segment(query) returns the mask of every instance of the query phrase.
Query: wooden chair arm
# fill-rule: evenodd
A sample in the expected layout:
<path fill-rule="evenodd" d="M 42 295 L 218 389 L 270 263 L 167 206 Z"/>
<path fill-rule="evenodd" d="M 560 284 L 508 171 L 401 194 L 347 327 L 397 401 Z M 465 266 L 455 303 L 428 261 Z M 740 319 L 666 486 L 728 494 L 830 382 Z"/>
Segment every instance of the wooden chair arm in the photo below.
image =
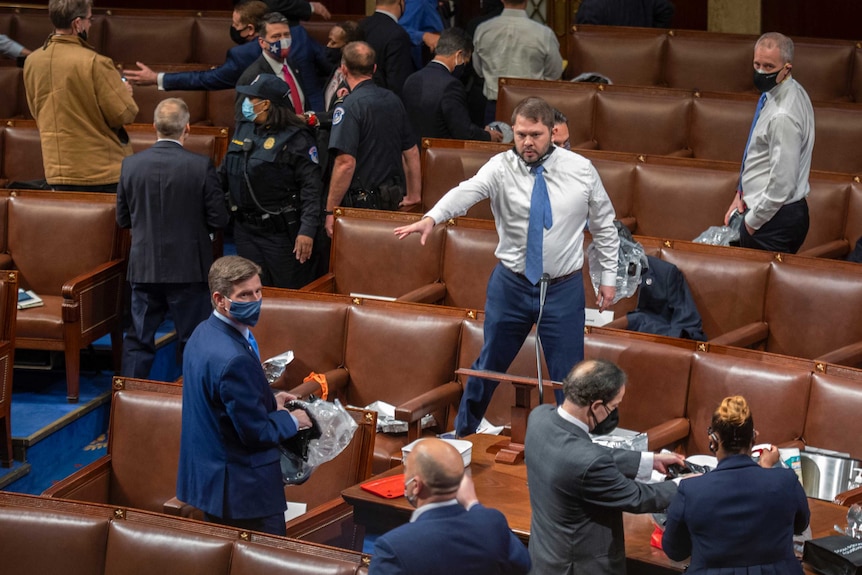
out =
<path fill-rule="evenodd" d="M 755 347 L 767 340 L 769 332 L 768 324 L 764 322 L 754 322 L 741 327 L 721 335 L 709 340 L 710 344 L 733 346 L 746 348 Z"/>
<path fill-rule="evenodd" d="M 834 497 L 833 502 L 840 505 L 848 507 L 854 504 L 858 503 L 862 504 L 862 487 L 858 487 L 838 494 Z"/>
<path fill-rule="evenodd" d="M 111 460 L 111 455 L 106 455 L 87 465 L 71 475 L 48 487 L 41 495 L 48 498 L 60 498 L 82 500 L 98 503 L 110 503 L 110 481 L 112 473 Z"/>
<path fill-rule="evenodd" d="M 430 390 L 396 407 L 395 416 L 397 420 L 404 421 L 411 423 L 418 421 L 427 414 L 439 409 L 443 409 L 449 405 L 458 402 L 460 399 L 462 389 L 460 383 L 456 382 L 449 382 Z"/>
<path fill-rule="evenodd" d="M 690 421 L 686 418 L 675 418 L 662 423 L 647 430 L 648 448 L 651 451 L 656 451 L 674 444 L 683 440 L 689 435 L 690 429 Z"/>
<path fill-rule="evenodd" d="M 852 367 L 858 367 L 862 366 L 862 341 L 858 341 L 829 352 L 815 359 L 815 361 L 837 364 Z"/>
<path fill-rule="evenodd" d="M 173 497 L 163 504 L 163 513 L 173 516 L 191 518 L 203 520 L 204 516 L 203 512 L 197 508 L 179 500 L 179 498 Z"/>
<path fill-rule="evenodd" d="M 328 273 L 302 287 L 299 291 L 319 292 L 328 293 L 334 293 L 335 287 L 335 275 L 332 273 Z"/>
<path fill-rule="evenodd" d="M 427 284 L 411 291 L 398 297 L 396 301 L 400 301 L 418 303 L 426 303 L 431 304 L 439 302 L 445 297 L 446 291 L 445 283 L 437 282 L 438 283 Z"/>
<path fill-rule="evenodd" d="M 346 368 L 341 367 L 325 372 L 324 372 L 329 390 L 328 398 L 336 397 L 339 392 L 347 386 L 349 379 L 349 374 Z M 303 399 L 312 394 L 320 397 L 322 392 L 320 385 L 316 381 L 312 381 L 304 382 L 295 387 L 290 389 L 289 393 L 296 395 L 299 399 Z"/>
<path fill-rule="evenodd" d="M 66 282 L 62 287 L 63 304 L 62 311 L 63 321 L 67 323 L 77 322 L 80 317 L 80 306 L 83 295 L 87 293 L 89 298 L 96 302 L 114 302 L 114 305 L 105 305 L 89 306 L 90 315 L 87 319 L 87 326 L 82 326 L 82 331 L 93 325 L 97 325 L 112 317 L 118 317 L 122 306 L 122 299 L 120 295 L 123 289 L 125 260 L 112 260 L 97 267 Z"/>

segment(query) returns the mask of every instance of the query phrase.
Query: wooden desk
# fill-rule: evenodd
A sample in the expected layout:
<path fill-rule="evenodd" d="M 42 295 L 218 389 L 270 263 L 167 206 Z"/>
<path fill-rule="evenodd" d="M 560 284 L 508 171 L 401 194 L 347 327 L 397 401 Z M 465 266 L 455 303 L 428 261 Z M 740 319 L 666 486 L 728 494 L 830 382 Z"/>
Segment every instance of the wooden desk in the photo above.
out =
<path fill-rule="evenodd" d="M 486 506 L 498 509 L 505 515 L 512 530 L 526 545 L 529 541 L 531 512 L 524 464 L 508 465 L 495 463 L 493 449 L 490 453 L 487 449 L 506 439 L 501 437 L 485 435 L 474 435 L 466 438 L 473 443 L 472 459 L 470 468 L 478 497 Z M 661 550 L 650 546 L 650 537 L 654 529 L 651 516 L 624 513 L 624 523 L 629 574 L 672 574 L 682 572 L 687 562 L 672 562 Z M 354 507 L 354 519 L 356 523 L 365 526 L 368 531 L 382 533 L 407 522 L 413 509 L 404 498 L 386 499 L 367 492 L 356 485 L 342 492 L 343 498 Z M 812 533 L 815 538 L 833 534 L 833 524 L 845 525 L 847 508 L 815 499 L 809 499 Z M 376 477 L 389 476 L 404 472 L 400 466 Z M 805 573 L 815 575 L 815 572 L 806 568 Z"/>

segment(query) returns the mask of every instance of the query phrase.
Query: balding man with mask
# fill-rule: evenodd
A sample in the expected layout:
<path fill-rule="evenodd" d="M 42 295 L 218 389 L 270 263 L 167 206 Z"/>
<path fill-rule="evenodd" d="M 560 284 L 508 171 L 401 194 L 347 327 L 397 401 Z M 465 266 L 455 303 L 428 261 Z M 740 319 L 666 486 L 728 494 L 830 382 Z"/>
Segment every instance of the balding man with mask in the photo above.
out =
<path fill-rule="evenodd" d="M 405 460 L 405 497 L 416 508 L 409 523 L 393 530 L 378 538 L 375 544 L 369 571 L 370 575 L 448 575 L 452 573 L 511 574 L 526 574 L 530 568 L 530 560 L 526 549 L 509 528 L 505 518 L 499 511 L 483 507 L 478 501 L 471 477 L 465 474 L 462 457 L 453 446 L 439 439 L 429 438 L 418 443 Z"/>

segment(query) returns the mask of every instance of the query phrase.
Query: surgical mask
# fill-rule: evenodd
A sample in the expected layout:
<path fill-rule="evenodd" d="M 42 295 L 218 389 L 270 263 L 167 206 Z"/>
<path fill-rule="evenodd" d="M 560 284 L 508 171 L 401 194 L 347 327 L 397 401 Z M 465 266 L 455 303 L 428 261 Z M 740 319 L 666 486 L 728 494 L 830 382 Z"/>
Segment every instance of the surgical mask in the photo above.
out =
<path fill-rule="evenodd" d="M 241 31 L 236 29 L 232 24 L 230 27 L 230 37 L 233 42 L 239 45 L 245 44 L 247 42 L 247 38 L 246 38 L 241 35 Z"/>
<path fill-rule="evenodd" d="M 777 77 L 784 68 L 783 67 L 774 73 L 767 73 L 754 70 L 753 79 L 754 86 L 762 93 L 769 91 L 777 85 Z"/>
<path fill-rule="evenodd" d="M 229 298 L 226 298 L 231 304 L 229 311 L 231 317 L 238 322 L 251 327 L 254 327 L 258 321 L 261 309 L 262 299 L 245 302 L 235 302 Z"/>
<path fill-rule="evenodd" d="M 288 56 L 292 40 L 289 36 L 288 38 L 283 38 L 274 42 L 265 42 L 268 46 L 268 50 L 273 58 L 282 61 Z"/>
<path fill-rule="evenodd" d="M 244 117 L 249 121 L 254 122 L 258 115 L 254 110 L 255 105 L 254 105 L 247 96 L 243 101 L 241 107 L 241 111 Z"/>
<path fill-rule="evenodd" d="M 608 412 L 608 414 L 606 418 L 595 426 L 591 432 L 593 435 L 606 435 L 611 433 L 618 427 L 619 421 L 619 416 L 618 409 L 609 410 L 605 404 L 602 404 Z"/>
<path fill-rule="evenodd" d="M 417 499 L 416 495 L 410 494 L 407 493 L 407 487 L 417 478 L 413 477 L 407 481 L 404 485 L 404 494 L 406 499 L 414 508 L 417 507 Z"/>

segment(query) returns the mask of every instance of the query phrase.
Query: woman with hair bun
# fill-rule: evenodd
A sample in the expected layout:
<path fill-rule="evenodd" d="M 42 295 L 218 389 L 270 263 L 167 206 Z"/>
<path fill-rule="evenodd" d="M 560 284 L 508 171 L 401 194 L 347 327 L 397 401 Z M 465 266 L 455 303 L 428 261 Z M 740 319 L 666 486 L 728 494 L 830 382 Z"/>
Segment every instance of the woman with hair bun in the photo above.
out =
<path fill-rule="evenodd" d="M 769 469 L 779 458 L 775 447 L 763 452 L 759 465 L 751 457 L 750 452 L 757 436 L 750 408 L 743 396 L 726 397 L 712 415 L 712 425 L 708 429 L 710 450 L 716 454 L 718 465 L 712 472 L 682 482 L 669 508 L 662 546 L 669 558 L 679 561 L 692 556 L 688 574 L 720 575 L 774 575 L 803 574 L 803 569 L 793 550 L 793 535 L 801 533 L 807 527 L 810 514 L 806 495 L 794 472 L 789 469 Z"/>

